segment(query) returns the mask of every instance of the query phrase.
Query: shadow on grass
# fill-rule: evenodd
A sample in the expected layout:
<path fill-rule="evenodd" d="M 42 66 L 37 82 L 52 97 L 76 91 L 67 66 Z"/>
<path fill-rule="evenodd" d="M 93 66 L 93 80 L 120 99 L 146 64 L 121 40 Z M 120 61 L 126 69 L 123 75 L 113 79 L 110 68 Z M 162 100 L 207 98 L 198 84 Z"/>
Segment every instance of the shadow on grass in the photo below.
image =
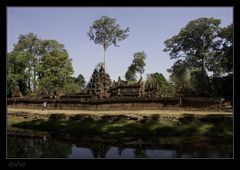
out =
<path fill-rule="evenodd" d="M 162 136 L 193 136 L 198 135 L 215 137 L 226 136 L 232 136 L 232 119 L 219 119 L 218 117 L 212 118 L 213 117 L 205 118 L 197 118 L 191 115 L 187 115 L 189 116 L 184 117 L 177 122 L 173 122 L 164 120 L 152 120 L 141 122 L 143 121 L 126 120 L 122 120 L 109 122 L 105 120 L 40 120 L 42 119 L 36 120 L 26 121 L 13 124 L 12 127 L 42 131 L 46 131 L 50 133 L 59 134 L 67 134 L 72 136 L 91 135 L 99 135 L 124 136 L 149 136 L 153 135 Z"/>

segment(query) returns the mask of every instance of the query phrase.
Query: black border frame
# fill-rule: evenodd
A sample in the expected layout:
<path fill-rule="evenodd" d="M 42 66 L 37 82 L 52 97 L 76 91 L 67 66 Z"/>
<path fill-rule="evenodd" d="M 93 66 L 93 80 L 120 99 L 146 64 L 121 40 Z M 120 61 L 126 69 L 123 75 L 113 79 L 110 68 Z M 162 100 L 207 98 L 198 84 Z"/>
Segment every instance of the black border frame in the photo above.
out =
<path fill-rule="evenodd" d="M 239 49 L 237 45 L 240 44 L 239 39 L 235 38 L 239 36 L 239 25 L 240 19 L 239 15 L 240 11 L 240 7 L 236 4 L 240 2 L 239 0 L 221 0 L 217 1 L 205 0 L 198 1 L 182 0 L 175 0 L 158 2 L 155 0 L 150 0 L 142 2 L 112 1 L 108 2 L 104 0 L 99 1 L 75 1 L 77 0 L 59 1 L 56 2 L 43 0 L 39 1 L 11 0 L 4 1 L 0 0 L 0 5 L 2 21 L 0 35 L 1 33 L 1 44 L 0 71 L 0 76 L 1 80 L 0 87 L 0 105 L 1 113 L 0 121 L 1 131 L 0 129 L 1 139 L 1 158 L 5 164 L 5 168 L 10 168 L 14 166 L 20 168 L 66 168 L 75 167 L 84 168 L 86 164 L 86 168 L 88 169 L 96 165 L 99 169 L 101 167 L 97 165 L 106 164 L 103 168 L 130 168 L 128 164 L 133 162 L 134 166 L 130 167 L 136 169 L 135 165 L 142 167 L 141 166 L 145 164 L 147 168 L 154 165 L 158 168 L 162 167 L 162 163 L 166 162 L 167 168 L 176 166 L 168 161 L 177 161 L 177 166 L 182 163 L 185 168 L 190 167 L 206 168 L 206 164 L 199 163 L 193 166 L 188 166 L 185 161 L 187 159 L 175 159 L 163 160 L 155 159 L 151 160 L 149 159 L 143 160 L 107 160 L 99 159 L 87 160 L 55 159 L 7 159 L 6 156 L 6 116 L 6 69 L 7 35 L 7 7 L 30 7 L 38 6 L 61 7 L 69 7 L 73 6 L 88 7 L 88 6 L 95 7 L 111 7 L 116 6 L 121 7 L 152 7 L 150 6 L 159 7 L 234 7 L 234 48 L 234 72 L 234 159 L 221 159 L 216 163 L 214 158 L 209 160 L 205 159 L 201 159 L 200 161 L 205 161 L 208 163 L 213 163 L 213 167 L 208 168 L 216 168 L 215 165 L 223 168 L 222 164 L 229 168 L 232 165 L 233 161 L 240 159 L 240 155 L 239 153 L 240 149 L 239 145 L 240 143 L 239 139 L 240 135 L 240 121 L 238 105 L 239 97 L 240 97 L 237 92 L 238 75 L 237 77 L 239 58 Z M 108 165 L 109 161 L 113 163 L 114 166 Z M 196 159 L 191 159 L 191 161 L 196 161 Z M 227 163 L 226 161 L 232 161 Z M 121 162 L 124 161 L 125 164 Z"/>

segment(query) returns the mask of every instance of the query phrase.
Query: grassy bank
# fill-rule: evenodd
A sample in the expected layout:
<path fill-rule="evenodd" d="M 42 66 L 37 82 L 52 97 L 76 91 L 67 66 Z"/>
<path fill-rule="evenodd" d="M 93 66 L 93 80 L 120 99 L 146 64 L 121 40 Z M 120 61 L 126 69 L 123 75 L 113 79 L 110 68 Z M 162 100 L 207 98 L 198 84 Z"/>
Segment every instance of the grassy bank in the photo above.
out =
<path fill-rule="evenodd" d="M 75 137 L 85 135 L 95 136 L 98 135 L 103 135 L 115 137 L 128 136 L 196 136 L 221 137 L 232 137 L 233 126 L 232 125 L 232 117 L 227 115 L 216 115 L 198 116 L 194 116 L 190 114 L 185 115 L 180 117 L 174 117 L 172 114 L 172 118 L 166 117 L 160 117 L 152 119 L 149 117 L 145 117 L 141 119 L 132 120 L 130 119 L 115 120 L 109 119 L 105 119 L 103 116 L 99 119 L 91 119 L 93 120 L 85 119 L 74 120 L 66 119 L 35 119 L 30 117 L 26 118 L 19 116 L 8 115 L 8 131 L 21 130 L 32 130 L 40 132 L 46 132 L 57 135 L 63 135 L 67 134 Z"/>

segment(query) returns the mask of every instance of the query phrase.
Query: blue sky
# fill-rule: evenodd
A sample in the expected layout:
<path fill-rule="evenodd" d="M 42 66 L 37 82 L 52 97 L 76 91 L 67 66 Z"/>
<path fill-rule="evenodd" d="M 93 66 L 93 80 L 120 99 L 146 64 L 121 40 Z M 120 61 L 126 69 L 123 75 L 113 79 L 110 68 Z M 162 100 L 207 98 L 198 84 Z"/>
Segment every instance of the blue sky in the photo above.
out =
<path fill-rule="evenodd" d="M 213 17 L 221 20 L 221 27 L 225 27 L 233 22 L 233 8 L 229 7 L 189 7 L 185 8 L 179 7 L 146 7 L 142 8 L 122 7 L 107 7 L 103 8 L 97 7 L 65 7 L 61 8 L 57 7 L 8 7 L 7 12 L 7 51 L 10 52 L 13 48 L 13 44 L 16 43 L 20 34 L 27 34 L 31 32 L 37 35 L 42 39 L 55 39 L 60 43 L 64 44 L 72 61 L 75 76 L 81 73 L 88 82 L 95 67 L 98 63 L 103 61 L 103 48 L 99 45 L 95 45 L 93 41 L 90 41 L 87 32 L 94 21 L 105 15 L 116 19 L 122 28 L 130 27 L 129 37 L 119 43 L 120 47 L 110 46 L 106 52 L 106 69 L 112 80 L 117 80 L 119 75 L 123 79 L 126 71 L 133 58 L 133 54 L 140 51 L 144 51 L 147 55 L 145 71 L 142 77 L 145 79 L 147 73 L 161 72 L 168 79 L 169 75 L 166 70 L 172 66 L 175 60 L 171 60 L 168 53 L 163 52 L 165 40 L 175 35 L 190 21 L 202 17 Z"/>

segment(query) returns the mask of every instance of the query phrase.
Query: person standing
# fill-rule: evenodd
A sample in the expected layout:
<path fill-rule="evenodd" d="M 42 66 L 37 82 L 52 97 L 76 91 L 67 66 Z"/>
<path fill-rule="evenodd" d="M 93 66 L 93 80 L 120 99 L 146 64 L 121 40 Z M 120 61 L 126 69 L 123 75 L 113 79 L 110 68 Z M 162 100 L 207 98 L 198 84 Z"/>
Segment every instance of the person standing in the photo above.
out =
<path fill-rule="evenodd" d="M 43 104 L 43 110 L 45 110 L 47 106 L 47 102 L 45 101 Z"/>

